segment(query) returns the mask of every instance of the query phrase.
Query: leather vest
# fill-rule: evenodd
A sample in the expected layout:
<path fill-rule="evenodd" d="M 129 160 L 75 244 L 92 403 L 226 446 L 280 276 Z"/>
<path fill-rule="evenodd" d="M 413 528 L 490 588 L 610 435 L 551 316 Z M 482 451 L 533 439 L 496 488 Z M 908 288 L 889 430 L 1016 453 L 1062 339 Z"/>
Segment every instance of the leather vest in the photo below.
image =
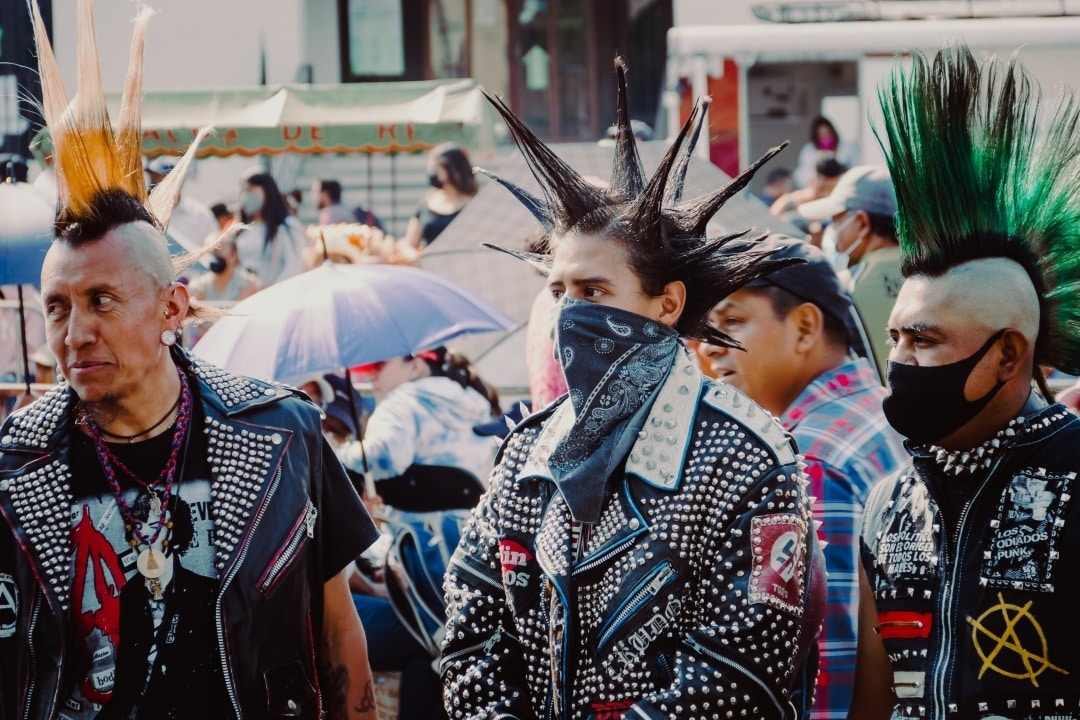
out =
<path fill-rule="evenodd" d="M 1080 574 L 1080 508 L 1073 498 L 1080 466 L 1080 421 L 1059 404 L 1030 417 L 959 510 L 959 521 L 947 526 L 940 509 L 942 485 L 951 481 L 932 458 L 916 451 L 912 467 L 874 487 L 864 514 L 863 557 L 875 598 L 880 633 L 893 668 L 893 688 L 898 701 L 893 717 L 1046 719 L 1080 717 L 1080 627 L 1075 612 Z"/>

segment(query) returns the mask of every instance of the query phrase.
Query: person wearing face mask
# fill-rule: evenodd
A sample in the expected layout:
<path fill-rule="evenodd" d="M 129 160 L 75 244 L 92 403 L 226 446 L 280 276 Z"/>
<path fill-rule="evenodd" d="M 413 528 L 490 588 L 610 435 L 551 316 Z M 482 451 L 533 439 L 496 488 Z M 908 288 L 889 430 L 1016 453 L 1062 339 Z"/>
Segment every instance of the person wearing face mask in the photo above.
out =
<path fill-rule="evenodd" d="M 256 276 L 241 265 L 235 242 L 235 231 L 219 242 L 212 253 L 213 259 L 210 263 L 210 272 L 197 277 L 189 283 L 189 290 L 196 299 L 217 302 L 238 302 L 262 289 L 263 285 Z M 217 241 L 216 233 L 206 239 L 211 243 Z"/>
<path fill-rule="evenodd" d="M 1080 264 L 1080 103 L 1068 88 L 1046 110 L 1037 83 L 1015 58 L 976 60 L 965 45 L 948 45 L 931 60 L 917 52 L 897 62 L 879 90 L 884 125 L 879 131 L 898 200 L 897 224 L 904 281 L 888 323 L 893 343 L 883 410 L 890 424 L 905 437 L 912 464 L 873 488 L 864 511 L 859 640 L 854 698 L 848 717 L 858 720 L 912 717 L 934 720 L 978 718 L 1042 719 L 1075 715 L 1080 704 L 1080 623 L 1076 623 L 1076 579 L 1080 570 L 1080 504 L 1076 500 L 1080 462 L 1080 420 L 1062 404 L 1052 404 L 1040 367 L 1080 373 L 1080 334 L 1077 330 Z"/>
<path fill-rule="evenodd" d="M 240 221 L 250 227 L 243 228 L 236 237 L 235 242 L 241 265 L 251 271 L 266 285 L 271 285 L 306 270 L 303 253 L 306 242 L 303 226 L 290 210 L 273 177 L 256 167 L 241 178 L 240 205 Z"/>
<path fill-rule="evenodd" d="M 812 698 L 816 653 L 812 652 L 824 610 L 824 567 L 793 443 L 774 419 L 743 393 L 704 378 L 679 340 L 680 335 L 731 345 L 734 340 L 707 325 L 708 313 L 717 302 L 746 283 L 799 260 L 775 259 L 741 233 L 705 241 L 705 228 L 728 194 L 750 182 L 752 169 L 724 188 L 698 198 L 682 199 L 683 184 L 705 113 L 699 103 L 654 177 L 647 179 L 638 156 L 626 99 L 625 65 L 618 59 L 618 129 L 610 186 L 601 190 L 554 155 L 504 104 L 494 101 L 543 190 L 543 199 L 502 180 L 550 233 L 549 252 L 521 255 L 546 269 L 549 289 L 559 305 L 554 339 L 569 391 L 562 399 L 523 420 L 504 440 L 488 492 L 474 512 L 446 574 L 447 631 L 441 660 L 447 713 L 453 718 L 646 718 L 686 720 L 740 714 L 773 720 L 802 717 Z"/>
<path fill-rule="evenodd" d="M 822 237 L 822 250 L 840 276 L 842 284 L 850 294 L 869 334 L 874 363 L 884 378 L 890 348 L 885 327 L 903 279 L 900 269 L 900 253 L 893 216 L 896 212 L 896 198 L 889 172 L 884 166 L 862 165 L 845 171 L 829 196 L 799 205 L 798 214 L 806 219 L 828 221 Z"/>
<path fill-rule="evenodd" d="M 828 118 L 820 115 L 811 122 L 809 139 L 800 150 L 793 178 L 797 187 L 802 188 L 810 187 L 813 183 L 815 168 L 821 160 L 830 158 L 847 167 L 851 167 L 859 163 L 859 149 L 854 143 L 841 139 L 836 128 Z"/>
<path fill-rule="evenodd" d="M 403 241 L 407 247 L 421 250 L 436 239 L 440 234 L 478 192 L 478 188 L 467 153 L 457 145 L 449 142 L 438 145 L 431 150 L 428 160 L 428 180 L 432 189 L 409 221 Z"/>

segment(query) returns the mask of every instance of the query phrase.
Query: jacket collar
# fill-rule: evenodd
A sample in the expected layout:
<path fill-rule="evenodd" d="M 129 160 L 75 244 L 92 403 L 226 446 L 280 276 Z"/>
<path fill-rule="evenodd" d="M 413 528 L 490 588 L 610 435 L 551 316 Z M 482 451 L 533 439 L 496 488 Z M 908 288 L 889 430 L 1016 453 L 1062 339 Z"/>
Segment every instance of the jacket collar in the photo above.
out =
<path fill-rule="evenodd" d="M 680 352 L 657 395 L 645 425 L 631 449 L 626 464 L 626 474 L 633 474 L 657 488 L 673 491 L 679 487 L 685 454 L 692 438 L 692 430 L 703 382 L 703 376 L 686 353 Z M 564 399 L 553 412 L 541 430 L 521 469 L 522 477 L 536 477 L 554 481 L 547 460 L 561 438 L 574 426 L 574 411 L 571 403 Z"/>

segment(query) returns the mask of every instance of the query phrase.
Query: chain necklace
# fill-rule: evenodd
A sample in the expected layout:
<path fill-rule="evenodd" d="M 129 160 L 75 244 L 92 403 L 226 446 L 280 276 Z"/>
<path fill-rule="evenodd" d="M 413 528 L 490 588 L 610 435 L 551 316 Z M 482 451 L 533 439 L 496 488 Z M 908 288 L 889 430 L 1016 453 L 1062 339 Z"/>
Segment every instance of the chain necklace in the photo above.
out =
<path fill-rule="evenodd" d="M 182 398 L 182 394 L 178 394 L 177 399 L 167 412 L 167 413 L 154 423 L 142 431 L 129 435 L 123 435 L 110 432 L 99 426 L 96 427 L 102 435 L 132 443 L 139 437 L 147 435 L 167 420 L 177 409 L 180 404 Z M 86 425 L 90 421 L 90 417 L 84 407 L 80 406 L 80 416 L 77 422 L 82 425 Z"/>
<path fill-rule="evenodd" d="M 186 436 L 192 413 L 193 403 L 188 381 L 183 371 L 177 368 L 181 387 L 178 399 L 179 411 L 176 418 L 169 456 L 162 470 L 153 482 L 144 481 L 134 474 L 113 452 L 105 441 L 101 430 L 91 417 L 87 426 L 104 473 L 122 516 L 129 545 L 136 550 L 143 544 L 147 547 L 138 554 L 137 566 L 140 573 L 145 579 L 147 587 L 157 601 L 163 598 L 160 578 L 166 572 L 166 561 L 173 522 L 166 519 L 173 490 L 180 452 Z M 118 473 L 144 489 L 150 496 L 147 522 L 156 514 L 153 535 L 148 538 L 143 534 L 138 521 L 124 497 L 124 492 Z M 153 547 L 161 537 L 161 551 Z"/>

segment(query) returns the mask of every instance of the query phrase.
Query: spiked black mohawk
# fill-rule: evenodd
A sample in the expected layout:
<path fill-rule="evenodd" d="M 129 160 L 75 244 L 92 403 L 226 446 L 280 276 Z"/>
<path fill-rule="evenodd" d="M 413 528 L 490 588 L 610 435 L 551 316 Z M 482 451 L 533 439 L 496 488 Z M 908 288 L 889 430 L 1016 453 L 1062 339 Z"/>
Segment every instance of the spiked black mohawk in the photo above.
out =
<path fill-rule="evenodd" d="M 607 237 L 624 245 L 632 267 L 643 280 L 644 290 L 657 295 L 668 282 L 683 281 L 687 290 L 686 306 L 675 329 L 682 335 L 729 347 L 739 347 L 732 338 L 707 324 L 709 313 L 717 303 L 749 282 L 798 260 L 771 260 L 770 253 L 755 246 L 764 235 L 747 239 L 747 231 L 707 239 L 705 226 L 726 201 L 747 186 L 756 171 L 787 144 L 774 148 L 723 188 L 687 202 L 681 198 L 687 169 L 704 123 L 709 100 L 700 100 L 650 180 L 646 178 L 630 123 L 626 92 L 626 66 L 620 57 L 615 59 L 618 87 L 616 146 L 609 187 L 605 191 L 593 185 L 551 151 L 499 98 L 487 96 L 503 118 L 541 188 L 543 199 L 508 181 L 486 173 L 513 193 L 530 211 L 552 238 L 572 233 Z M 550 266 L 550 255 L 507 251 L 544 269 Z"/>
<path fill-rule="evenodd" d="M 897 64 L 879 90 L 885 129 L 879 136 L 896 190 L 898 206 L 897 227 L 903 274 L 937 276 L 962 263 L 983 258 L 1008 258 L 1024 266 L 1040 298 L 1040 327 L 1035 349 L 1035 361 L 1073 374 L 1080 373 L 1080 104 L 1073 92 L 1065 89 L 1049 121 L 1043 116 L 1039 86 L 1013 56 L 1007 62 L 993 57 L 979 63 L 964 44 L 946 46 L 930 62 L 922 53 L 913 52 L 910 71 Z"/>

